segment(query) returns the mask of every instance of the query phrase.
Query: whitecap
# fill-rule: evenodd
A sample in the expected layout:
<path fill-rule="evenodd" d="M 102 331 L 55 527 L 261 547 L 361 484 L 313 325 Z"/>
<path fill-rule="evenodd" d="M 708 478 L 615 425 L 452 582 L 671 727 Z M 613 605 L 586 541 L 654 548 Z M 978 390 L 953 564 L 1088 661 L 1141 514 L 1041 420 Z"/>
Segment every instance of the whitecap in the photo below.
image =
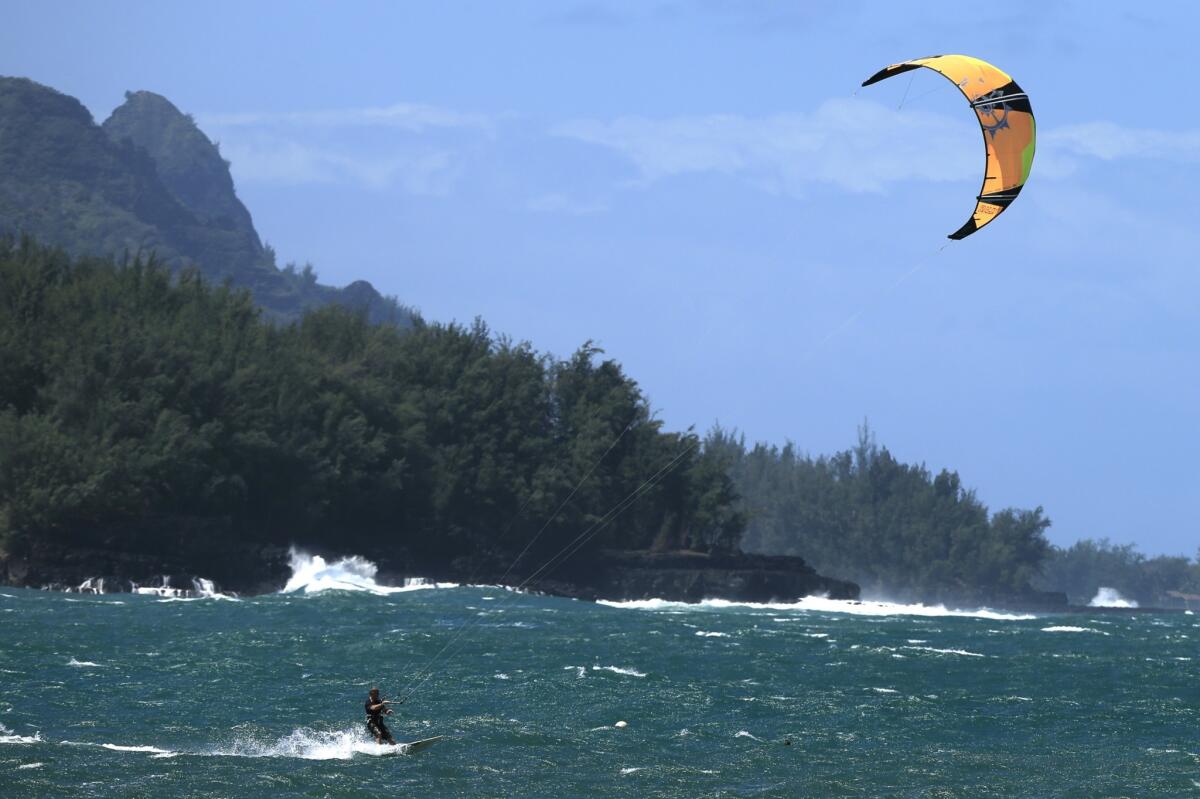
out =
<path fill-rule="evenodd" d="M 148 745 L 122 745 L 107 743 L 101 743 L 100 747 L 113 751 L 137 753 L 144 753 L 173 756 L 178 753 Z"/>
<path fill-rule="evenodd" d="M 631 767 L 619 769 L 622 775 L 627 775 L 635 773 L 639 771 L 644 770 L 644 767 Z"/>
<path fill-rule="evenodd" d="M 743 738 L 741 737 L 749 738 L 756 741 L 761 741 L 761 739 L 747 731 L 741 730 L 735 734 L 734 738 Z"/>
<path fill-rule="evenodd" d="M 897 694 L 900 692 L 894 689 L 878 687 L 873 687 L 868 690 L 883 694 Z"/>
<path fill-rule="evenodd" d="M 512 678 L 508 674 L 504 673 L 497 673 L 492 676 L 496 679 L 501 680 L 509 680 Z"/>
<path fill-rule="evenodd" d="M 16 767 L 17 770 L 30 770 L 40 768 L 44 766 L 45 764 L 41 762 L 33 762 L 35 763 L 23 764 Z"/>
<path fill-rule="evenodd" d="M 224 594 L 220 592 L 198 596 L 171 596 L 155 600 L 160 603 L 191 602 L 210 600 L 241 602 L 242 600 L 236 596 Z"/>
<path fill-rule="evenodd" d="M 619 601 L 598 599 L 596 604 L 617 608 L 655 610 L 671 609 L 692 607 L 696 606 L 692 604 L 659 599 L 631 600 Z"/>
<path fill-rule="evenodd" d="M 728 637 L 728 633 L 718 632 L 714 632 L 698 631 L 694 634 L 697 636 L 704 637 Z"/>
<path fill-rule="evenodd" d="M 1110 635 L 1108 633 L 1088 627 L 1073 626 L 1065 625 L 1055 625 L 1042 628 L 1042 632 L 1087 632 L 1096 633 L 1104 635 Z"/>
<path fill-rule="evenodd" d="M 986 655 L 965 650 L 949 648 L 938 648 L 923 646 L 905 646 L 901 649 L 924 651 L 941 654 L 952 654 L 964 656 L 979 657 L 987 657 Z"/>
<path fill-rule="evenodd" d="M 778 611 L 790 610 L 811 612 L 838 613 L 865 616 L 889 616 L 962 617 L 995 620 L 1027 620 L 1037 618 L 1033 615 L 1005 613 L 989 609 L 966 610 L 950 609 L 940 605 L 904 604 L 870 600 L 836 600 L 825 597 L 809 596 L 790 603 L 767 603 L 739 602 L 721 599 L 706 599 L 696 603 L 677 602 L 660 599 L 650 599 L 621 601 L 599 600 L 598 604 L 625 609 L 667 611 L 739 608 Z"/>
<path fill-rule="evenodd" d="M 21 736 L 0 723 L 0 744 L 28 744 L 41 743 L 40 733 L 36 732 L 33 736 Z"/>
<path fill-rule="evenodd" d="M 73 657 L 67 663 L 68 666 L 81 667 L 89 667 L 104 668 L 101 664 L 89 661 L 80 661 Z"/>
<path fill-rule="evenodd" d="M 607 671 L 619 674 L 636 677 L 643 678 L 648 675 L 633 668 L 625 668 L 613 666 L 608 666 L 592 665 L 592 671 Z"/>

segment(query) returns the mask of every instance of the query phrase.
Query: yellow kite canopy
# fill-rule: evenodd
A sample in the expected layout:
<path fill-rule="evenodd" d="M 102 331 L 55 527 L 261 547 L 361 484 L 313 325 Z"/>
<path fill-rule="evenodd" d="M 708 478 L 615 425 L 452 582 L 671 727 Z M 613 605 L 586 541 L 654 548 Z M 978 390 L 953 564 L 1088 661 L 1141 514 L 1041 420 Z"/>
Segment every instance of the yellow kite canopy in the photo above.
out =
<path fill-rule="evenodd" d="M 962 239 L 994 220 L 1016 198 L 1029 176 L 1035 149 L 1035 122 L 1028 96 L 1006 73 L 985 61 L 965 55 L 938 55 L 887 66 L 862 83 L 864 87 L 901 73 L 924 67 L 943 75 L 958 87 L 977 114 L 983 133 L 986 152 L 985 176 L 973 215 L 950 239 Z"/>

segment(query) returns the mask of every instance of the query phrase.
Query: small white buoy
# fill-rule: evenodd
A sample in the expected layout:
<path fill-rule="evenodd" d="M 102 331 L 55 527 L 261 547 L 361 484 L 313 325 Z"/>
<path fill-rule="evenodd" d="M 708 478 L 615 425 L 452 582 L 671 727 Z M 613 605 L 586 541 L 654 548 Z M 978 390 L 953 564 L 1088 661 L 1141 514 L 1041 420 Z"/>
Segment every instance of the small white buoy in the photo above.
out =
<path fill-rule="evenodd" d="M 614 727 L 619 728 L 623 728 L 627 726 L 627 722 L 623 720 L 620 720 L 614 724 Z"/>

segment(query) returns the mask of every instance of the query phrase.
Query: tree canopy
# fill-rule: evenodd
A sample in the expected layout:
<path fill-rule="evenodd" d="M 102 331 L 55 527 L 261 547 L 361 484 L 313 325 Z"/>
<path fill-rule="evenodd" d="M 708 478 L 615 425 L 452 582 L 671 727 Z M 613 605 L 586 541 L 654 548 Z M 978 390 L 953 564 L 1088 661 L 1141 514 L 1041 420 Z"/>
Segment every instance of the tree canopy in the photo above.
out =
<path fill-rule="evenodd" d="M 857 581 L 865 592 L 897 599 L 953 602 L 996 601 L 1026 594 L 1050 548 L 1043 532 L 1051 525 L 1041 508 L 1030 510 L 1006 509 L 992 515 L 953 471 L 932 474 L 925 467 L 901 463 L 884 447 L 880 447 L 864 424 L 855 448 L 817 459 L 801 453 L 790 443 L 782 447 L 759 444 L 747 449 L 743 438 L 716 428 L 706 438 L 706 450 L 720 452 L 733 463 L 732 472 L 749 523 L 741 544 L 745 551 L 802 555 L 820 572 Z"/>
<path fill-rule="evenodd" d="M 321 308 L 288 325 L 265 321 L 246 291 L 211 285 L 192 270 L 175 276 L 153 260 L 72 259 L 62 252 L 11 239 L 0 244 L 0 544 L 11 550 L 51 541 L 68 544 L 103 535 L 108 545 L 119 545 L 126 525 L 145 518 L 202 518 L 239 537 L 391 554 L 394 558 L 443 563 L 462 557 L 511 557 L 550 519 L 534 555 L 555 551 L 681 454 L 674 467 L 589 545 L 636 549 L 662 547 L 723 551 L 734 548 L 743 524 L 725 465 L 701 448 L 696 434 L 664 431 L 635 382 L 590 343 L 562 361 L 492 333 L 481 320 L 467 326 L 418 323 L 412 330 L 368 322 L 363 313 L 336 306 Z M 556 515 L 555 511 L 591 468 L 594 472 Z"/>

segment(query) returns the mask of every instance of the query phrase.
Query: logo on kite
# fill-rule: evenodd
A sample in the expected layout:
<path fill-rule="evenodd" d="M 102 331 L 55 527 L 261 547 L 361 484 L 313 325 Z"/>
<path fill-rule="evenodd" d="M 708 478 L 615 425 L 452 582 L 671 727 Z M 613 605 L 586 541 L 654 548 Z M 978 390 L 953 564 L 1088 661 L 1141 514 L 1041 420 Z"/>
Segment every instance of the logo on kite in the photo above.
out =
<path fill-rule="evenodd" d="M 938 55 L 895 64 L 881 70 L 862 83 L 864 87 L 901 73 L 924 67 L 939 73 L 957 86 L 976 113 L 984 139 L 986 159 L 983 183 L 973 215 L 960 229 L 948 236 L 956 241 L 970 235 L 995 219 L 1017 197 L 1028 178 L 1035 152 L 1036 126 L 1028 96 L 1008 75 L 990 63 L 966 55 Z"/>

